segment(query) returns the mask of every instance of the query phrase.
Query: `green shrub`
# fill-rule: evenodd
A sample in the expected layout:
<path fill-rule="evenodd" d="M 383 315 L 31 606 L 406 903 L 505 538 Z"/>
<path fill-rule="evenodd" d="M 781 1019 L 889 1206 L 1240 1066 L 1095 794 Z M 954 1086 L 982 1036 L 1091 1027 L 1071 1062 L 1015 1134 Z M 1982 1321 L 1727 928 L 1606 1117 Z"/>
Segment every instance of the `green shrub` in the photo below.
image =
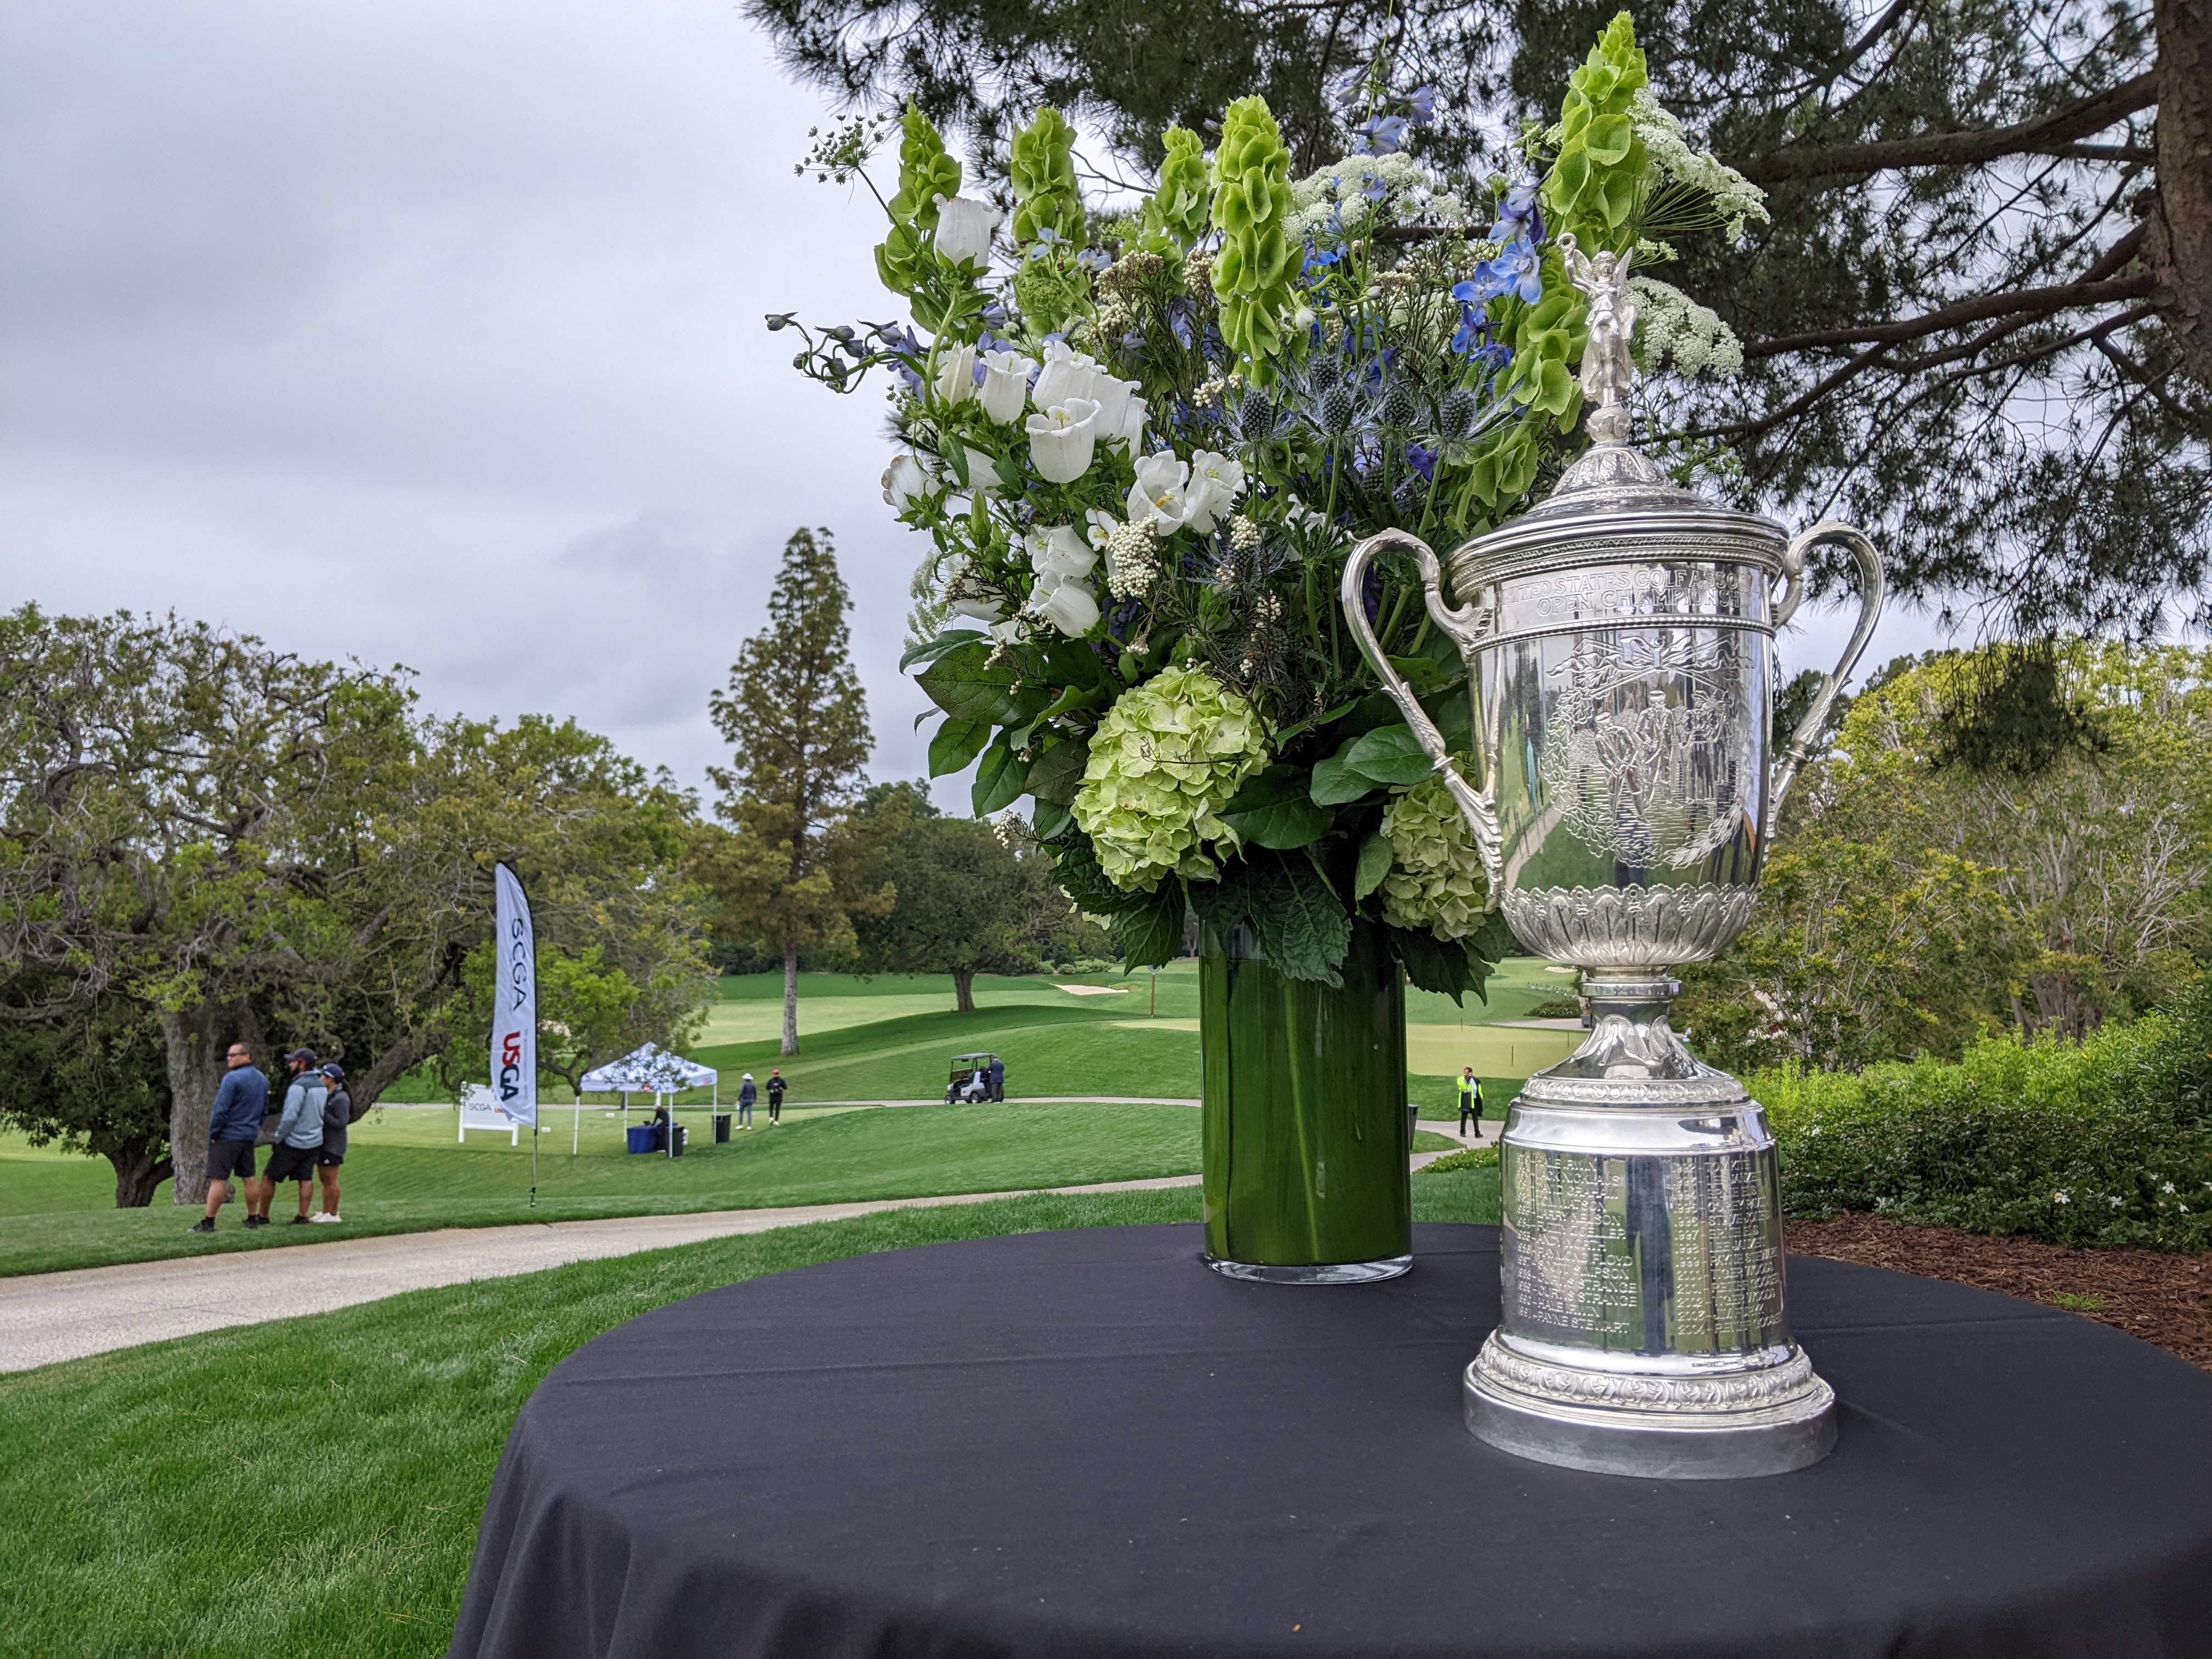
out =
<path fill-rule="evenodd" d="M 1451 1153 L 1433 1160 L 1415 1172 L 1419 1175 L 1448 1174 L 1459 1170 L 1498 1168 L 1501 1156 L 1497 1146 L 1488 1146 Z"/>
<path fill-rule="evenodd" d="M 1784 1206 L 1790 1215 L 1811 1218 L 1842 1210 L 1878 1211 L 1901 1220 L 2034 1237 L 2069 1245 L 2192 1251 L 2212 1248 L 2212 979 L 2201 979 L 2160 1011 L 2127 1025 L 2105 1027 L 2078 1045 L 2051 1038 L 1984 1037 L 1954 1064 L 1930 1060 L 1875 1066 L 1856 1075 L 1775 1067 L 1747 1079 L 1752 1094 L 1766 1106 L 1781 1147 Z"/>

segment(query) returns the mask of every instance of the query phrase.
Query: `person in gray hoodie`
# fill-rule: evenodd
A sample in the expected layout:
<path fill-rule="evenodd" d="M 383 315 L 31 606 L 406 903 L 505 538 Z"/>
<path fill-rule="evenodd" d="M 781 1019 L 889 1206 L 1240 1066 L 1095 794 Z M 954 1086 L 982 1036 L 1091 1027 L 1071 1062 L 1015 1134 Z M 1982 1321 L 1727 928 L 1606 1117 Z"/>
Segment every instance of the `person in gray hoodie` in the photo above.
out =
<path fill-rule="evenodd" d="M 322 1146 L 327 1081 L 317 1069 L 317 1056 L 310 1050 L 301 1048 L 286 1057 L 290 1079 L 264 1176 L 249 1186 L 248 1202 L 257 1216 L 249 1216 L 247 1225 L 267 1225 L 276 1184 L 289 1180 L 299 1182 L 299 1210 L 293 1224 L 307 1224 L 318 1152 Z"/>

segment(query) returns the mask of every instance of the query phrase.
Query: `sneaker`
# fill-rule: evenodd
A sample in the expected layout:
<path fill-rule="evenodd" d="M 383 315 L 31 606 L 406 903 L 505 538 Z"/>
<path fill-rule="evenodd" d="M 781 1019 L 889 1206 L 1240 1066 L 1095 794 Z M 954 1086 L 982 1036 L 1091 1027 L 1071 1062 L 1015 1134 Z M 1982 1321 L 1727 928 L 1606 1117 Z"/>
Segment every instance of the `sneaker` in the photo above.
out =
<path fill-rule="evenodd" d="M 309 1224 L 309 1219 L 307 1216 L 296 1214 L 291 1218 L 290 1224 Z"/>
<path fill-rule="evenodd" d="M 308 1218 L 309 1221 L 314 1224 L 338 1224 L 342 1218 L 336 1212 L 319 1212 Z"/>
<path fill-rule="evenodd" d="M 188 1231 L 194 1233 L 210 1234 L 216 1231 L 215 1221 L 210 1218 L 204 1218 Z"/>
<path fill-rule="evenodd" d="M 255 1215 L 247 1215 L 242 1224 L 246 1230 L 254 1230 L 270 1224 L 266 1218 Z"/>

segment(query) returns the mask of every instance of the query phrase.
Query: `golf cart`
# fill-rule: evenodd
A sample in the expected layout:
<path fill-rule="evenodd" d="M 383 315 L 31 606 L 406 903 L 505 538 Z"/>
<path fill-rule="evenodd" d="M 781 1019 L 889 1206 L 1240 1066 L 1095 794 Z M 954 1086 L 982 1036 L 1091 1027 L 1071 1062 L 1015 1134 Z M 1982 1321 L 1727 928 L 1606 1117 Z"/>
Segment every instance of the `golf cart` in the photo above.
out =
<path fill-rule="evenodd" d="M 951 1078 L 945 1097 L 946 1103 L 1005 1101 L 1002 1070 L 997 1088 L 993 1088 L 991 1067 L 998 1057 L 994 1054 L 981 1053 L 955 1056 L 951 1062 Z"/>

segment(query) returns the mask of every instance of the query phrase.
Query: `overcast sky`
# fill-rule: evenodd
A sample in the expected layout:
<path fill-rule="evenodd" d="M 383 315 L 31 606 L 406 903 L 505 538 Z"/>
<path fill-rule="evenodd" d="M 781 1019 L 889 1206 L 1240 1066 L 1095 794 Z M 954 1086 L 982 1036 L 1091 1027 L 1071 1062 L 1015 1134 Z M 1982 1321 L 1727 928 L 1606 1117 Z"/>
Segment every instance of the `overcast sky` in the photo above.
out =
<path fill-rule="evenodd" d="M 568 714 L 694 787 L 722 750 L 704 708 L 743 637 L 758 629 L 781 544 L 798 524 L 830 526 L 856 601 L 853 640 L 877 729 L 878 777 L 922 770 L 921 698 L 895 669 L 915 545 L 879 500 L 887 453 L 875 392 L 840 398 L 789 369 L 792 336 L 767 334 L 763 314 L 792 308 L 824 322 L 892 314 L 868 255 L 880 222 L 873 200 L 793 176 L 822 104 L 786 80 L 730 0 L 12 0 L 0 10 L 0 601 L 76 612 L 177 609 L 298 650 L 415 668 L 426 702 L 442 712 Z M 1791 670 L 1841 643 L 1841 617 L 1813 617 L 1784 647 Z M 1886 625 L 1867 661 L 1936 642 L 1926 622 L 1903 615 Z"/>

